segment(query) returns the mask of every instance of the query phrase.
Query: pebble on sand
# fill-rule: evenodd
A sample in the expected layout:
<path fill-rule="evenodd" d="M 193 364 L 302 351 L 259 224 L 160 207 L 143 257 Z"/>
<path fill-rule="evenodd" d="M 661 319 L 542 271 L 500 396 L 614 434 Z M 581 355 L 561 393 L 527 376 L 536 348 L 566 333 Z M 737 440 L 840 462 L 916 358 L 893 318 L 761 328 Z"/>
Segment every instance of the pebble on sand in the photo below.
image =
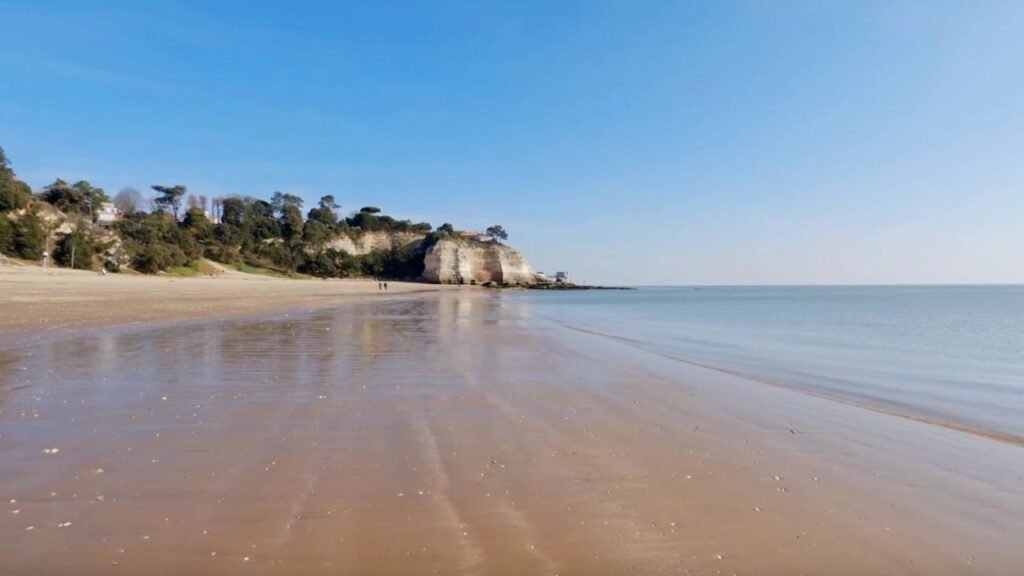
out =
<path fill-rule="evenodd" d="M 43 450 L 44 455 L 45 454 L 56 454 L 60 452 L 60 448 L 47 448 Z"/>

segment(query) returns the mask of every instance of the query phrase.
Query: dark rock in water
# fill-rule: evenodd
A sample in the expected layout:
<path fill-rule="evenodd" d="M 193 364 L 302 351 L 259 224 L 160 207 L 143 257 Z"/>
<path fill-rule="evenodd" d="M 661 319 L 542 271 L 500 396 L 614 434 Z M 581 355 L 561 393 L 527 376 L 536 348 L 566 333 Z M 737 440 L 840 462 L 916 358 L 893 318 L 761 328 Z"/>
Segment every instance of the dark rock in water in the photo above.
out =
<path fill-rule="evenodd" d="M 629 287 L 595 286 L 593 285 L 580 285 L 564 282 L 551 283 L 535 284 L 527 286 L 527 288 L 537 290 L 634 290 L 637 288 Z"/>

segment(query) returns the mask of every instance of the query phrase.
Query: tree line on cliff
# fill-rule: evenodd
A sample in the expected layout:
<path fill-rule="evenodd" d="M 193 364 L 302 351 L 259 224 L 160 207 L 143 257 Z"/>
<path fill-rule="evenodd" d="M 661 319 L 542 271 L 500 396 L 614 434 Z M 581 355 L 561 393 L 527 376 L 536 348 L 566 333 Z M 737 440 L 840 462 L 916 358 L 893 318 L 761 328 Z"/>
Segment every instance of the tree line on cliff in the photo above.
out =
<path fill-rule="evenodd" d="M 246 196 L 215 197 L 190 195 L 183 185 L 153 185 L 154 196 L 148 199 L 135 189 L 125 188 L 110 198 L 105 191 L 84 181 L 69 183 L 58 179 L 35 194 L 14 172 L 0 147 L 0 252 L 29 260 L 40 260 L 52 234 L 53 220 L 45 217 L 47 208 L 59 211 L 59 220 L 76 222 L 71 231 L 59 235 L 53 247 L 53 259 L 59 264 L 89 270 L 101 265 L 114 272 L 127 263 L 134 270 L 143 273 L 198 268 L 202 257 L 244 269 L 262 269 L 284 274 L 299 273 L 322 277 L 418 278 L 422 272 L 424 251 L 442 238 L 459 236 L 452 225 L 446 223 L 434 230 L 429 223 L 398 220 L 369 205 L 344 217 L 339 215 L 341 207 L 332 195 L 326 195 L 303 215 L 303 198 L 277 191 L 267 200 Z M 424 240 L 356 256 L 330 246 L 331 240 L 344 236 L 356 239 L 369 232 L 406 232 L 424 235 Z M 103 204 L 112 201 L 121 215 L 108 232 L 91 224 Z M 486 232 L 495 240 L 508 238 L 502 226 L 492 226 Z"/>

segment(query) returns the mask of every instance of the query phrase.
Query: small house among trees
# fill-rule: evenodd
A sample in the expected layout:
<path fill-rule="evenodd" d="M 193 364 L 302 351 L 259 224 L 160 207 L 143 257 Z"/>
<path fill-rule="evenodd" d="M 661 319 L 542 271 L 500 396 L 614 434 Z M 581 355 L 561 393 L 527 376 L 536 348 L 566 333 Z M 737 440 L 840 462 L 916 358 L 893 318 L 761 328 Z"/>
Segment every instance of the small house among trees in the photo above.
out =
<path fill-rule="evenodd" d="M 493 240 L 492 237 L 482 232 L 476 231 L 461 231 L 458 233 L 461 238 L 471 240 L 482 242 L 489 242 Z"/>
<path fill-rule="evenodd" d="M 113 202 L 102 202 L 95 213 L 95 220 L 97 224 L 104 226 L 111 226 L 122 219 L 123 215 L 117 208 Z"/>

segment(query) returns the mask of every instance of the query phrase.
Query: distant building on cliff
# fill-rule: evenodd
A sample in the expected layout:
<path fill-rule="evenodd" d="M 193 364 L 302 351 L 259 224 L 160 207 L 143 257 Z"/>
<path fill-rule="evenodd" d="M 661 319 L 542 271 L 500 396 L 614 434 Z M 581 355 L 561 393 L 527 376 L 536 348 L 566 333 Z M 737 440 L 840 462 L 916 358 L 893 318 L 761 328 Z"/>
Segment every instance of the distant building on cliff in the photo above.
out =
<path fill-rule="evenodd" d="M 569 282 L 569 276 L 568 272 L 563 271 L 555 272 L 555 282 L 565 283 Z"/>
<path fill-rule="evenodd" d="M 110 226 L 122 219 L 123 215 L 120 210 L 118 210 L 114 204 L 110 202 L 103 202 L 95 213 L 96 223 L 103 226 Z"/>
<path fill-rule="evenodd" d="M 460 231 L 459 234 L 461 238 L 483 242 L 490 242 L 494 240 L 492 237 L 482 232 L 474 231 Z"/>

